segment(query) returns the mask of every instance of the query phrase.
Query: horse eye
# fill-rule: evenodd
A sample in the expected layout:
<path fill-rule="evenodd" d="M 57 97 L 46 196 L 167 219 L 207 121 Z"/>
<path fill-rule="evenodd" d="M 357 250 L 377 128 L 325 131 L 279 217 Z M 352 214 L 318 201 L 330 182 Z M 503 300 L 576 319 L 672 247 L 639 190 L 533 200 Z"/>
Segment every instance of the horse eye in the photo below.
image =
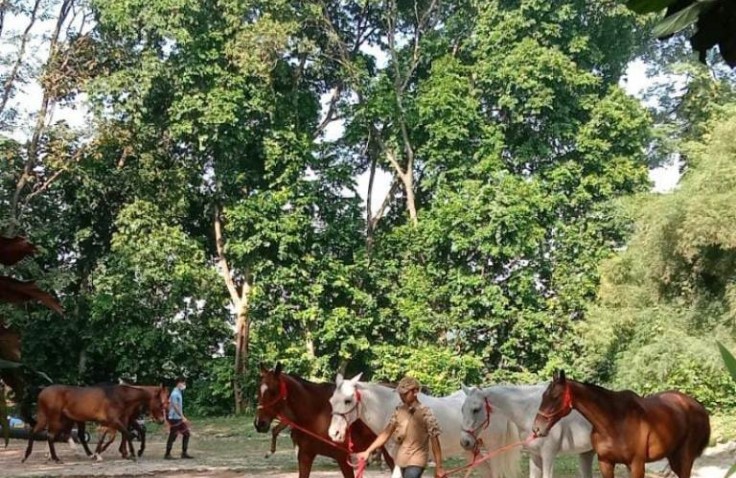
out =
<path fill-rule="evenodd" d="M 349 399 L 345 399 L 344 402 L 345 405 L 349 405 L 351 404 L 351 400 Z"/>
<path fill-rule="evenodd" d="M 480 412 L 480 408 L 474 408 L 473 411 L 474 414 L 476 414 Z"/>

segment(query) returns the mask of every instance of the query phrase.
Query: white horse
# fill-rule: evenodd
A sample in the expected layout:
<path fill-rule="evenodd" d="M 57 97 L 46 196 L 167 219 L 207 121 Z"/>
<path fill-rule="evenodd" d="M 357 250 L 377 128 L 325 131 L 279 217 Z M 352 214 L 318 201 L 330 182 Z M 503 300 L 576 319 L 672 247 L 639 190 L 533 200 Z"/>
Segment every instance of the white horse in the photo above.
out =
<path fill-rule="evenodd" d="M 391 387 L 359 381 L 361 374 L 349 380 L 345 380 L 339 373 L 336 379 L 336 388 L 330 400 L 332 407 L 332 420 L 328 431 L 330 438 L 336 441 L 343 441 L 349 425 L 360 418 L 375 434 L 380 434 L 388 423 L 397 406 L 401 403 L 398 393 Z M 462 390 L 445 397 L 434 397 L 419 393 L 419 402 L 429 407 L 435 416 L 441 428 L 439 439 L 443 457 L 460 456 L 472 458 L 472 452 L 463 449 L 460 444 L 462 415 L 461 408 L 466 395 Z M 491 478 L 515 478 L 520 474 L 520 447 L 515 447 L 481 464 L 485 471 L 484 476 Z M 501 413 L 492 415 L 488 440 L 484 442 L 490 451 L 518 440 L 519 432 L 514 423 Z M 396 448 L 389 443 L 388 449 L 393 456 Z"/>
<path fill-rule="evenodd" d="M 462 448 L 471 449 L 475 446 L 477 437 L 485 440 L 490 431 L 486 426 L 489 410 L 491 417 L 500 411 L 517 425 L 523 439 L 531 435 L 533 422 L 547 384 L 538 385 L 496 386 L 482 389 L 462 387 L 467 397 L 462 407 L 462 415 L 463 431 L 461 441 Z M 579 454 L 580 467 L 583 478 L 591 478 L 593 459 L 596 452 L 592 449 L 591 438 L 592 426 L 581 414 L 574 410 L 570 414 L 559 421 L 557 426 L 551 429 L 547 437 L 539 437 L 527 443 L 524 447 L 530 454 L 530 478 L 553 478 L 554 460 L 558 454 Z"/>

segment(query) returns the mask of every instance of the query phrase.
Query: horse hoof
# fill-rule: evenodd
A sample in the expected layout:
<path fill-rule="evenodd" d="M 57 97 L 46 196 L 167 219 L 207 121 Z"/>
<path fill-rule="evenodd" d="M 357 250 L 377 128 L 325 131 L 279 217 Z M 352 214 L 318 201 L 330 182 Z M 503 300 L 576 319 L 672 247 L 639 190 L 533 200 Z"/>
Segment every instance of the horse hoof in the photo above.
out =
<path fill-rule="evenodd" d="M 102 456 L 98 454 L 95 454 L 91 457 L 98 462 L 102 462 L 103 460 Z"/>

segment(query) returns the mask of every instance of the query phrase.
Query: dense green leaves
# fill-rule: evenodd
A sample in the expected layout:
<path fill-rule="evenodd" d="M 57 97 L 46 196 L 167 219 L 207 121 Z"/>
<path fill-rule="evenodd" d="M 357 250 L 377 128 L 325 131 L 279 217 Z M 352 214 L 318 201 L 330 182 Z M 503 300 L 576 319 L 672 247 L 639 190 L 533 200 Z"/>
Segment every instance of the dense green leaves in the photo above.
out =
<path fill-rule="evenodd" d="M 556 364 L 573 362 L 589 378 L 631 381 L 603 367 L 599 351 L 644 365 L 663 348 L 649 343 L 653 329 L 638 330 L 624 313 L 621 327 L 590 319 L 614 307 L 607 302 L 590 309 L 597 292 L 624 285 L 606 275 L 611 271 L 636 280 L 632 295 L 613 293 L 604 301 L 656 300 L 660 292 L 686 297 L 700 285 L 695 271 L 714 270 L 717 278 L 707 287 L 733 296 L 726 258 L 704 248 L 729 241 L 725 217 L 689 212 L 682 200 L 663 219 L 682 218 L 687 230 L 699 231 L 657 254 L 648 250 L 654 268 L 676 256 L 666 267 L 678 280 L 650 288 L 644 260 L 623 255 L 604 266 L 601 286 L 599 264 L 628 241 L 634 215 L 622 199 L 648 190 L 647 166 L 654 162 L 652 116 L 617 85 L 629 61 L 644 51 L 642 23 L 625 5 L 601 0 L 453 2 L 340 1 L 310 2 L 217 0 L 116 1 L 91 1 L 94 28 L 63 40 L 49 66 L 50 78 L 74 78 L 69 83 L 45 82 L 53 101 L 75 103 L 86 97 L 93 118 L 86 135 L 60 124 L 41 130 L 34 187 L 22 190 L 22 215 L 1 219 L 32 233 L 45 254 L 28 272 L 42 267 L 70 314 L 63 324 L 44 314 L 11 314 L 9 320 L 23 331 L 24 354 L 59 382 L 88 383 L 125 377 L 147 382 L 190 374 L 193 407 L 200 413 L 226 413 L 255 395 L 256 363 L 282 361 L 289 370 L 315 379 L 333 378 L 338 368 L 390 381 L 410 372 L 439 393 L 490 380 L 533 381 Z M 20 174 L 31 158 L 29 144 L 5 139 L 2 145 L 0 204 L 11 205 Z M 706 346 L 679 329 L 667 336 L 682 343 L 667 366 L 678 370 L 677 383 L 712 374 L 711 365 L 675 367 Z M 393 175 L 388 196 L 366 211 L 356 177 Z M 696 106 L 701 98 L 728 94 L 694 89 L 676 125 L 682 130 L 704 111 Z M 701 192 L 699 207 L 723 208 L 730 198 L 725 190 Z M 693 385 L 694 392 L 716 401 L 723 389 L 719 378 Z M 642 374 L 642 391 L 662 377 L 654 367 Z M 346 132 L 335 139 L 330 124 L 343 119 Z M 701 159 L 694 148 L 691 154 L 693 169 Z M 643 344 L 639 356 L 627 344 Z"/>
<path fill-rule="evenodd" d="M 736 152 L 731 141 L 736 125 L 733 105 L 704 125 L 708 133 L 699 141 L 688 144 L 686 151 L 692 165 L 684 177 L 680 188 L 670 195 L 657 197 L 644 197 L 634 205 L 639 209 L 636 231 L 626 251 L 604 263 L 599 307 L 593 308 L 581 329 L 588 351 L 585 355 L 596 373 L 620 385 L 643 391 L 655 391 L 664 385 L 689 391 L 708 405 L 732 406 L 736 386 L 725 371 L 712 339 L 718 339 L 732 345 L 734 334 L 733 321 L 734 253 L 736 247 L 731 230 L 735 227 L 732 209 Z"/>

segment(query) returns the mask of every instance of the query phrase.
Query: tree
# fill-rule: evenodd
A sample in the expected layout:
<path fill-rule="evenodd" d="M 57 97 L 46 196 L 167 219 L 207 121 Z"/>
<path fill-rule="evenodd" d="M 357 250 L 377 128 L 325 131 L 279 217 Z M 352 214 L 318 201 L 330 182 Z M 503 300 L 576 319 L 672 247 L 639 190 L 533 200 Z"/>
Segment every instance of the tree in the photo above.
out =
<path fill-rule="evenodd" d="M 641 392 L 659 391 L 664 385 L 688 391 L 705 403 L 731 407 L 736 386 L 724 372 L 711 340 L 718 338 L 729 344 L 733 341 L 733 270 L 735 246 L 732 235 L 734 217 L 731 206 L 736 169 L 734 163 L 736 152 L 731 141 L 736 127 L 736 111 L 731 103 L 723 108 L 702 127 L 705 131 L 701 139 L 685 144 L 684 149 L 691 161 L 678 189 L 669 195 L 641 198 L 634 206 L 638 211 L 635 232 L 625 251 L 604 263 L 599 301 L 580 328 L 587 350 L 583 364 L 588 373 L 621 386 L 631 387 Z"/>

